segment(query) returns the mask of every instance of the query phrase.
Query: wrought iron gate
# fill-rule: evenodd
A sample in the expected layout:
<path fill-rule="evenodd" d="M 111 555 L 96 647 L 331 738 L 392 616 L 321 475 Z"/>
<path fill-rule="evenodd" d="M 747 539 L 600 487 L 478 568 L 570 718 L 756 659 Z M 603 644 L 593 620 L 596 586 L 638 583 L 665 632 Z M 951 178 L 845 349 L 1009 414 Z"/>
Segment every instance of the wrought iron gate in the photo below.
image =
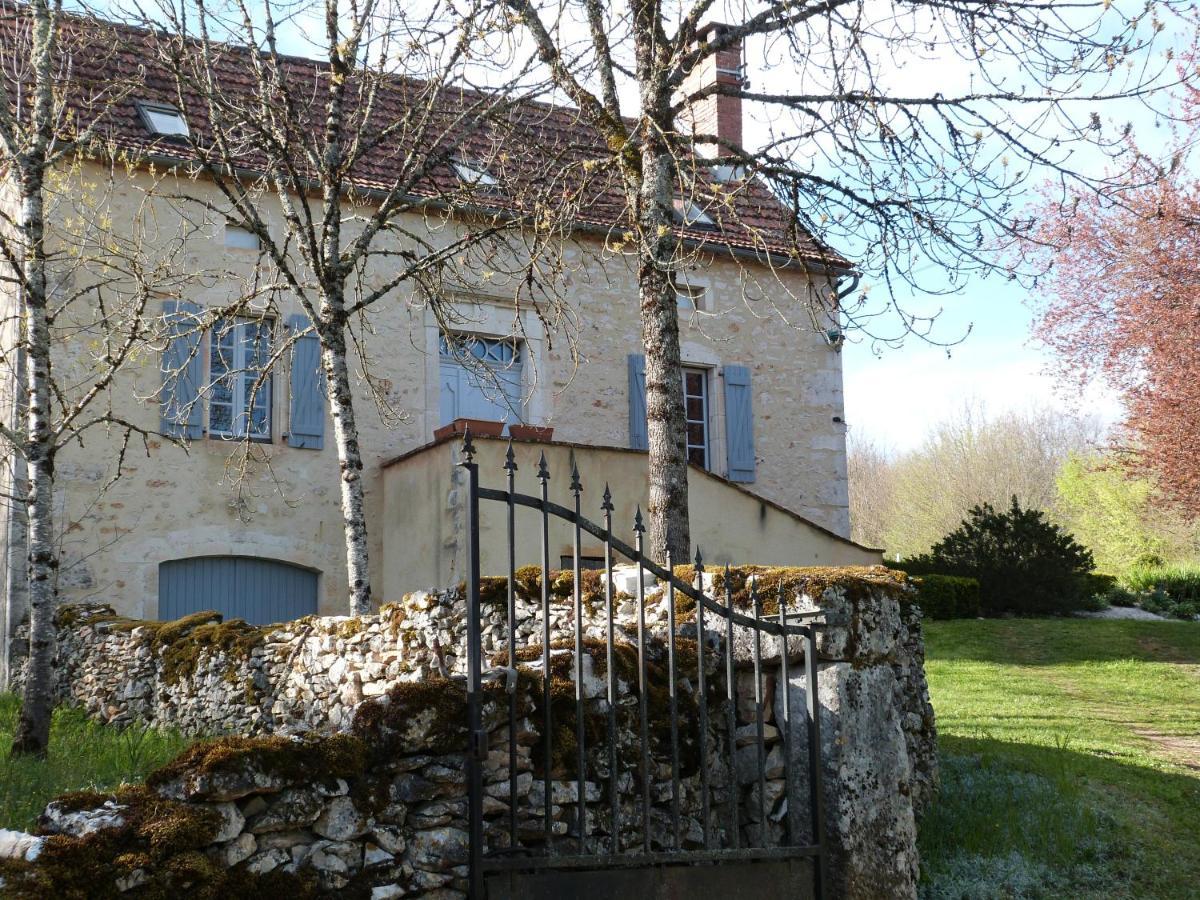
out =
<path fill-rule="evenodd" d="M 578 873 L 588 872 L 587 896 L 653 896 L 659 884 L 670 894 L 734 884 L 733 896 L 824 896 L 828 890 L 817 691 L 806 688 L 804 731 L 792 732 L 788 658 L 802 647 L 806 686 L 816 685 L 815 611 L 788 613 L 788 599 L 780 586 L 777 615 L 765 617 L 756 583 L 749 583 L 749 613 L 737 612 L 726 576 L 723 603 L 709 590 L 699 549 L 694 562 L 694 583 L 645 557 L 641 509 L 633 520 L 633 546 L 614 536 L 612 495 L 606 484 L 600 505 L 602 525 L 581 514 L 582 481 L 573 460 L 570 478 L 573 509 L 548 500 L 549 469 L 543 452 L 537 468 L 538 496 L 516 491 L 517 464 L 511 442 L 505 459 L 505 489 L 482 488 L 472 438 L 465 434 L 460 464 L 467 472 L 467 706 L 469 741 L 467 768 L 471 898 L 579 896 Z M 487 679 L 500 674 L 507 683 L 507 747 L 491 747 L 481 719 L 484 673 L 480 556 L 480 503 L 505 505 L 508 569 L 503 624 L 505 645 Z M 782 841 L 767 839 L 767 722 L 775 707 L 764 691 L 763 638 L 776 640 L 783 716 L 777 727 L 782 744 L 784 823 Z M 522 655 L 517 604 L 517 506 L 537 511 L 540 521 L 540 609 L 533 612 L 539 626 Z M 550 522 L 561 519 L 573 528 L 571 636 L 556 641 L 551 614 Z M 542 765 L 525 771 L 540 785 L 541 805 L 519 814 L 518 731 L 526 712 L 518 707 L 517 681 L 524 658 L 524 677 L 536 679 L 534 727 L 523 735 L 538 742 Z M 603 543 L 603 602 L 599 617 L 603 640 L 585 641 L 581 541 L 584 532 Z M 651 792 L 666 786 L 666 763 L 652 761 L 649 707 L 665 667 L 667 723 L 657 743 L 669 745 L 669 815 L 655 818 Z M 636 626 L 636 646 L 618 640 L 613 559 L 619 557 L 636 567 Z M 574 694 L 574 723 L 560 724 L 563 703 L 555 704 L 552 654 L 573 653 L 569 677 Z M 667 620 L 658 639 L 647 628 L 647 572 L 663 584 Z M 681 751 L 686 746 L 690 756 L 688 784 L 700 830 L 686 835 L 681 816 Z M 637 738 L 634 763 L 622 769 L 618 739 L 618 707 L 623 705 Z M 602 694 L 593 701 L 585 695 L 585 655 L 592 653 L 606 680 Z M 738 729 L 738 677 L 753 679 L 752 720 Z M 636 705 L 620 695 L 619 656 L 634 661 Z M 555 742 L 573 742 L 573 777 L 555 776 Z M 757 747 L 749 791 L 739 787 L 738 748 Z M 758 840 L 745 841 L 740 820 L 745 802 L 757 806 Z M 490 778 L 495 790 L 485 794 L 483 775 L 490 751 L 493 777 L 498 754 L 508 778 Z M 803 771 L 793 772 L 795 733 L 807 738 Z M 507 810 L 483 810 L 487 798 L 507 797 Z M 735 658 L 735 628 L 746 651 L 743 664 Z M 684 715 L 680 689 L 696 680 Z M 801 780 L 807 796 L 806 817 L 796 803 Z M 553 813 L 574 806 L 567 827 Z M 709 782 L 720 774 L 725 788 Z M 650 666 L 653 654 L 666 658 Z"/>

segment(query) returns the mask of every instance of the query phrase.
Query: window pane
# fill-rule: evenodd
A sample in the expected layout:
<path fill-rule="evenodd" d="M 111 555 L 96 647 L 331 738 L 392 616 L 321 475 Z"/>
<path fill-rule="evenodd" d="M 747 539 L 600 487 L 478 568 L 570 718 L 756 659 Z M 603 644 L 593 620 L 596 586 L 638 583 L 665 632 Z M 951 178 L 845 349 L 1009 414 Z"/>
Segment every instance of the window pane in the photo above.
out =
<path fill-rule="evenodd" d="M 229 404 L 210 401 L 210 431 L 219 434 L 227 434 L 232 432 L 232 408 Z"/>
<path fill-rule="evenodd" d="M 686 419 L 693 421 L 702 421 L 705 417 L 705 406 L 703 398 L 689 397 L 686 401 Z"/>
<path fill-rule="evenodd" d="M 693 447 L 688 450 L 688 462 L 702 468 L 706 468 L 707 464 L 705 447 Z"/>
<path fill-rule="evenodd" d="M 689 445 L 699 446 L 703 446 L 705 442 L 705 427 L 703 422 L 690 422 L 687 426 L 687 437 Z"/>
<path fill-rule="evenodd" d="M 685 392 L 690 395 L 695 396 L 701 396 L 704 391 L 704 377 L 703 373 L 689 371 L 685 373 Z"/>

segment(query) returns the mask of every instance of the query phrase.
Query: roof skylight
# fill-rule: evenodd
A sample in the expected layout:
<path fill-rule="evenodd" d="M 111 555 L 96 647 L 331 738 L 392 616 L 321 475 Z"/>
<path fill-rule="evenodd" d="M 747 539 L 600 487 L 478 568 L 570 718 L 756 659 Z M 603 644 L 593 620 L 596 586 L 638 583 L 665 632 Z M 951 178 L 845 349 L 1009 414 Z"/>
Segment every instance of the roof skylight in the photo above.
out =
<path fill-rule="evenodd" d="M 714 221 L 704 210 L 691 200 L 676 198 L 673 202 L 676 221 L 687 227 L 711 228 L 715 227 Z"/>
<path fill-rule="evenodd" d="M 145 101 L 137 101 L 136 105 L 144 125 L 150 133 L 158 136 L 177 137 L 186 137 L 190 135 L 188 124 L 181 111 L 169 104 Z"/>
<path fill-rule="evenodd" d="M 498 180 L 483 165 L 477 162 L 463 159 L 456 159 L 451 163 L 458 178 L 463 182 L 471 186 L 488 189 L 498 187 Z"/>

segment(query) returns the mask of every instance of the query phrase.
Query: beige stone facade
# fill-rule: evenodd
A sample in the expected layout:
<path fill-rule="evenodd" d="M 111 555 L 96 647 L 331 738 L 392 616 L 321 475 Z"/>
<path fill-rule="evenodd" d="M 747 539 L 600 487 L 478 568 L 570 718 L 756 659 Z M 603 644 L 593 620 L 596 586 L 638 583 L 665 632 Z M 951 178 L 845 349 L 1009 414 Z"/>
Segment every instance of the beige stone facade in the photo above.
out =
<path fill-rule="evenodd" d="M 248 445 L 206 437 L 181 448 L 159 439 L 128 447 L 123 476 L 113 484 L 116 441 L 98 430 L 62 451 L 58 465 L 64 563 L 59 588 L 64 601 L 101 600 L 132 616 L 157 617 L 160 563 L 181 558 L 234 555 L 283 561 L 318 573 L 318 607 L 323 614 L 343 611 L 345 588 L 337 461 L 329 424 L 322 451 L 288 446 L 289 380 L 285 364 L 272 377 L 271 440 Z M 683 359 L 703 372 L 708 386 L 711 470 L 725 475 L 726 430 L 721 373 L 726 365 L 746 366 L 752 375 L 756 480 L 743 488 L 840 536 L 849 534 L 841 355 L 808 311 L 810 290 L 830 290 L 830 281 L 793 268 L 777 272 L 754 260 L 699 253 L 684 276 L 699 309 L 681 309 Z M 523 348 L 523 416 L 528 423 L 553 426 L 555 440 L 613 447 L 630 446 L 628 354 L 641 352 L 635 273 L 625 256 L 595 239 L 569 249 L 570 270 L 561 289 L 573 312 L 571 326 L 547 325 L 529 308 L 515 314 L 501 283 L 452 293 L 461 333 L 515 339 Z M 430 442 L 439 424 L 439 329 L 426 297 L 400 294 L 372 308 L 359 331 L 364 358 L 358 361 L 374 380 L 375 397 L 360 376 L 358 402 L 371 532 L 372 578 L 379 601 L 412 579 L 394 577 L 395 549 L 425 540 L 423 503 L 443 510 L 448 499 L 431 492 L 388 498 L 385 517 L 385 462 Z M 237 294 L 239 280 L 253 278 L 257 254 L 228 247 L 221 223 L 182 221 L 177 207 L 164 198 L 153 202 L 157 227 L 178 245 L 173 266 L 193 274 L 185 295 L 200 304 L 221 302 Z M 124 416 L 150 430 L 159 428 L 157 353 L 147 353 L 112 389 Z M 111 212 L 116 224 L 144 218 L 149 176 L 142 172 L 112 193 Z M 77 340 L 60 348 L 63 367 L 77 364 L 83 349 Z M 278 324 L 299 310 L 284 297 L 272 311 Z M 204 183 L 186 182 L 177 189 L 203 193 Z"/>

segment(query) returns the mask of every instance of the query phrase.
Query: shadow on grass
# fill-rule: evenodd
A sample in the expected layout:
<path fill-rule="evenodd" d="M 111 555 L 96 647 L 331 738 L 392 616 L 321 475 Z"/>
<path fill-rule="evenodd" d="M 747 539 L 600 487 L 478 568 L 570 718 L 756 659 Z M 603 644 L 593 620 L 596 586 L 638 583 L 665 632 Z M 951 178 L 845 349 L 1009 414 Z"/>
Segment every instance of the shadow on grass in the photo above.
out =
<path fill-rule="evenodd" d="M 929 656 L 941 662 L 971 661 L 1001 664 L 1052 665 L 1134 659 L 1154 662 L 1200 664 L 1200 622 L 1167 621 L 1097 620 L 1066 618 L 1048 619 L 1017 619 L 928 621 L 923 624 Z"/>
<path fill-rule="evenodd" d="M 1127 764 L 1081 752 L 980 738 L 946 738 L 942 740 L 942 791 L 920 826 L 923 898 L 994 898 L 1125 897 L 1150 898 L 1195 897 L 1200 878 L 1200 848 L 1194 838 L 1200 828 L 1200 777 Z"/>

